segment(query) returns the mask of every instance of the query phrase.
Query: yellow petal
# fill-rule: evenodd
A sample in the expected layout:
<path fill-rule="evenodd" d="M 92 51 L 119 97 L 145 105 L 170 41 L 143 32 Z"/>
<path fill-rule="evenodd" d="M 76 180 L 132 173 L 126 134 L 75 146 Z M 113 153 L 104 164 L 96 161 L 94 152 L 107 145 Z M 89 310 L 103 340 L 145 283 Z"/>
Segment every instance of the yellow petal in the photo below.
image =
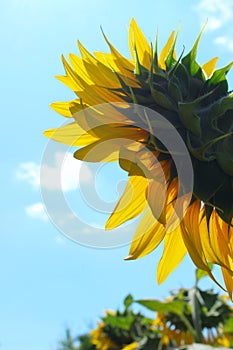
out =
<path fill-rule="evenodd" d="M 70 66 L 62 54 L 62 62 L 65 69 L 66 74 L 67 76 L 71 81 L 74 85 L 76 87 L 72 90 L 76 91 L 83 90 L 82 81 L 80 78 Z"/>
<path fill-rule="evenodd" d="M 93 84 L 93 85 L 88 84 L 80 78 L 79 80 L 80 80 L 82 85 L 82 89 L 78 90 L 76 89 L 75 91 L 79 97 L 80 98 L 86 103 L 91 106 L 97 105 L 106 102 L 123 102 L 123 99 L 118 95 L 117 95 L 106 87 L 100 87 Z"/>
<path fill-rule="evenodd" d="M 200 201 L 196 200 L 188 209 L 181 225 L 183 239 L 186 246 L 189 254 L 195 265 L 199 268 L 207 272 L 210 277 L 219 287 L 223 289 L 223 288 L 214 277 L 209 267 L 206 258 L 210 261 L 207 253 L 208 253 L 207 249 L 208 245 L 206 238 L 208 235 L 207 223 L 205 217 L 200 221 L 197 216 L 200 209 Z M 202 217 L 202 213 L 199 213 L 199 218 Z"/>
<path fill-rule="evenodd" d="M 164 282 L 164 281 L 169 275 L 180 263 L 184 257 L 187 252 L 187 249 L 184 243 L 182 235 L 180 225 L 176 230 L 170 233 L 165 235 L 164 242 L 164 248 L 162 257 L 158 265 L 157 274 L 157 278 L 158 284 L 160 284 Z"/>
<path fill-rule="evenodd" d="M 86 50 L 80 42 L 78 42 L 79 48 L 81 53 L 83 57 L 83 64 L 88 75 L 93 83 L 104 86 L 110 87 L 114 87 L 116 88 L 121 86 L 117 77 L 114 73 L 113 70 L 101 62 L 99 61 Z M 98 70 L 102 74 L 96 74 Z"/>
<path fill-rule="evenodd" d="M 76 99 L 77 100 L 74 100 L 66 102 L 55 102 L 51 104 L 50 103 L 50 107 L 58 113 L 64 116 L 69 118 L 73 116 L 74 113 L 78 112 L 87 107 L 87 105 L 83 104 L 80 100 Z"/>
<path fill-rule="evenodd" d="M 129 34 L 129 45 L 132 58 L 134 58 L 134 61 L 136 61 L 135 53 L 135 49 L 136 49 L 140 64 L 142 65 L 149 70 L 151 65 L 151 48 L 142 32 L 133 17 L 130 23 Z"/>
<path fill-rule="evenodd" d="M 125 82 L 127 82 L 127 80 L 128 79 L 130 83 L 131 86 L 138 86 L 138 84 L 134 84 L 137 80 L 134 74 L 134 63 L 130 60 L 121 55 L 116 49 L 109 41 L 105 34 L 103 33 L 105 39 L 110 49 L 114 64 L 110 66 L 112 69 L 119 73 Z M 127 77 L 125 81 L 124 76 Z M 95 53 L 98 55 L 101 53 Z M 110 65 L 112 61 L 111 59 L 110 63 Z"/>
<path fill-rule="evenodd" d="M 215 57 L 213 58 L 204 64 L 202 66 L 203 71 L 206 73 L 207 78 L 209 78 L 213 73 L 216 65 L 217 59 L 218 61 L 218 57 Z"/>
<path fill-rule="evenodd" d="M 96 52 L 94 52 L 95 57 L 97 58 L 99 62 L 101 62 L 105 65 L 110 66 L 108 67 L 114 69 L 114 71 L 119 72 L 118 66 L 116 64 L 116 58 L 111 54 L 113 53 Z"/>
<path fill-rule="evenodd" d="M 74 146 L 80 146 L 87 145 L 96 141 L 98 138 L 91 135 L 87 133 L 75 122 L 58 128 L 50 129 L 44 132 L 44 135 L 49 138 L 67 145 Z"/>
<path fill-rule="evenodd" d="M 209 223 L 209 233 L 210 245 L 215 255 L 215 263 L 216 263 L 224 267 L 229 270 L 233 276 L 232 266 L 230 265 L 228 257 L 230 256 L 230 252 L 228 244 L 228 240 L 227 238 L 222 231 L 220 225 L 219 226 L 218 216 L 215 210 L 212 213 Z"/>
<path fill-rule="evenodd" d="M 218 263 L 214 252 L 211 246 L 210 242 L 209 229 L 208 231 L 207 221 L 205 217 L 204 216 L 200 223 L 201 240 L 203 249 L 206 259 L 210 262 L 214 263 Z"/>
<path fill-rule="evenodd" d="M 91 162 L 108 162 L 117 161 L 119 158 L 119 150 L 123 142 L 123 139 L 109 139 L 105 140 L 101 139 L 89 145 L 78 150 L 74 153 L 74 157 L 80 160 Z"/>
<path fill-rule="evenodd" d="M 54 77 L 63 83 L 63 84 L 69 88 L 74 91 L 76 91 L 77 87 L 77 86 L 70 77 L 66 76 L 62 76 L 61 75 Z"/>
<path fill-rule="evenodd" d="M 140 141 L 145 141 L 148 135 L 147 131 L 140 128 L 131 126 L 124 123 L 124 116 L 119 113 L 114 113 L 114 109 L 106 104 L 91 108 L 85 108 L 77 113 L 73 115 L 79 126 L 84 130 L 95 137 L 105 139 L 103 140 L 122 138 L 122 146 L 130 144 L 135 140 L 135 144 L 141 145 Z M 110 110 L 112 113 L 108 117 L 108 113 Z"/>
<path fill-rule="evenodd" d="M 114 72 L 118 73 L 123 81 L 127 84 L 133 87 L 137 87 L 140 86 L 136 82 L 136 78 L 133 72 L 134 72 L 134 66 L 133 62 L 132 62 L 126 58 L 120 55 L 120 53 L 109 43 L 112 53 L 108 53 L 96 52 L 94 53 L 99 62 L 100 62 L 109 67 Z"/>
<path fill-rule="evenodd" d="M 134 342 L 130 344 L 123 347 L 122 350 L 136 350 L 138 348 L 139 344 L 140 343 Z"/>
<path fill-rule="evenodd" d="M 210 271 L 204 254 L 200 236 L 199 223 L 200 201 L 196 200 L 189 208 L 183 220 L 182 227 L 182 231 L 183 239 L 188 251 L 190 256 L 197 267 L 206 271 Z"/>
<path fill-rule="evenodd" d="M 161 223 L 165 225 L 166 221 L 166 210 L 165 206 L 166 200 L 167 190 L 166 183 L 165 179 L 161 179 L 164 181 L 160 181 L 152 179 L 149 182 L 148 186 L 147 195 L 147 200 L 153 214 L 156 219 Z"/>
<path fill-rule="evenodd" d="M 70 66 L 63 56 L 62 55 L 62 59 L 63 63 L 67 76 L 70 80 L 73 85 L 74 83 L 74 87 L 73 89 L 77 94 L 79 97 L 83 99 L 84 103 L 88 104 L 89 105 L 94 105 L 105 102 L 121 102 L 122 100 L 123 99 L 108 89 L 108 86 L 100 87 L 95 85 L 95 81 L 91 84 L 85 81 L 85 79 L 82 79 L 80 75 L 77 74 Z"/>
<path fill-rule="evenodd" d="M 223 267 L 221 269 L 225 284 L 227 290 L 230 298 L 232 300 L 233 283 L 233 278 L 231 274 L 229 272 L 229 270 L 228 270 Z M 232 265 L 232 259 L 231 261 L 231 267 Z"/>
<path fill-rule="evenodd" d="M 177 177 L 172 180 L 172 181 L 169 185 L 167 192 L 167 204 L 169 204 L 173 202 L 177 198 L 179 186 L 178 178 Z"/>
<path fill-rule="evenodd" d="M 91 85 L 92 81 L 88 74 L 84 64 L 83 59 L 74 54 L 70 54 L 69 57 L 69 59 L 75 72 L 84 80 Z"/>
<path fill-rule="evenodd" d="M 115 228 L 125 222 L 139 215 L 144 211 L 146 204 L 146 196 L 145 194 L 148 182 L 146 178 L 138 176 L 131 176 L 124 191 L 124 192 L 111 215 L 108 220 L 105 227 L 107 229 L 111 229 Z"/>
<path fill-rule="evenodd" d="M 161 51 L 158 62 L 160 67 L 163 69 L 166 69 L 165 61 L 174 42 L 175 34 L 175 32 L 173 31 L 170 36 L 166 44 Z"/>
<path fill-rule="evenodd" d="M 154 250 L 160 244 L 164 237 L 166 232 L 164 226 L 155 219 L 150 209 L 148 209 L 139 224 L 133 238 L 129 252 L 129 256 L 124 259 L 128 260 L 140 258 L 148 254 Z"/>
<path fill-rule="evenodd" d="M 69 107 L 72 114 L 72 117 L 74 117 L 74 114 L 78 112 L 80 112 L 84 109 L 88 108 L 89 106 L 87 104 L 83 103 L 83 101 L 79 99 L 75 99 L 77 100 L 70 101 L 70 107 Z"/>
<path fill-rule="evenodd" d="M 133 129 L 132 124 L 133 126 L 134 122 L 126 117 L 123 113 L 114 108 L 114 104 L 105 103 L 100 105 L 95 106 L 91 106 L 88 108 L 84 104 L 84 108 L 78 112 L 80 113 L 72 115 L 77 122 L 84 130 L 88 131 L 93 128 L 111 125 L 116 127 L 129 129 L 128 128 Z M 116 108 L 120 109 L 121 103 L 117 103 Z M 145 135 L 147 133 L 143 130 L 141 130 L 140 135 L 143 134 Z M 122 108 L 126 104 L 122 104 Z M 139 130 L 138 128 L 134 128 L 135 130 Z"/>
<path fill-rule="evenodd" d="M 58 113 L 62 115 L 63 116 L 68 117 L 72 117 L 72 114 L 69 107 L 70 107 L 70 102 L 55 102 L 51 104 L 50 103 L 50 107 Z"/>

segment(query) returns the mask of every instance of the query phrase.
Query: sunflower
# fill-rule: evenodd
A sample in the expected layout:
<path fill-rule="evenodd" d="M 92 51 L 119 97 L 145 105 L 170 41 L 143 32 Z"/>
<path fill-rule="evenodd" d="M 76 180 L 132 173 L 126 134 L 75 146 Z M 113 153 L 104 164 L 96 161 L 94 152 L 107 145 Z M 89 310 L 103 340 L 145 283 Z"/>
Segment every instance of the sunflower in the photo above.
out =
<path fill-rule="evenodd" d="M 91 343 L 96 346 L 96 349 L 105 350 L 113 349 L 117 349 L 117 347 L 113 342 L 104 332 L 104 323 L 100 322 L 98 325 L 98 327 L 90 332 L 91 338 Z"/>
<path fill-rule="evenodd" d="M 193 289 L 181 288 L 176 291 L 171 291 L 172 295 L 167 298 L 163 301 L 166 306 L 166 303 L 179 301 L 186 302 L 181 316 L 174 312 L 162 312 L 164 311 L 157 312 L 156 318 L 153 323 L 154 327 L 162 334 L 162 342 L 166 344 L 167 341 L 174 340 L 177 346 L 179 346 L 191 344 L 197 341 L 196 334 L 197 330 L 195 324 L 195 319 L 193 316 L 193 310 L 192 297 Z M 232 336 L 225 331 L 227 323 L 232 318 L 232 308 L 228 303 L 226 298 L 224 298 L 213 292 L 213 290 L 200 290 L 198 287 L 198 293 L 202 302 L 199 312 L 200 339 L 203 344 L 208 344 L 214 346 L 221 346 L 230 347 Z M 216 310 L 213 313 L 212 310 Z"/>
<path fill-rule="evenodd" d="M 122 196 L 106 224 L 106 229 L 112 229 L 139 215 L 143 215 L 131 244 L 128 260 L 142 257 L 150 253 L 164 240 L 163 253 L 158 266 L 157 279 L 160 285 L 182 260 L 187 252 L 197 267 L 206 271 L 213 280 L 217 283 L 209 267 L 210 263 L 220 265 L 228 294 L 232 298 L 233 280 L 232 262 L 233 256 L 232 226 L 233 218 L 233 93 L 229 92 L 226 76 L 233 63 L 216 70 L 217 56 L 200 66 L 196 60 L 198 46 L 203 30 L 197 38 L 190 52 L 184 56 L 184 49 L 178 57 L 175 47 L 178 34 L 174 30 L 158 55 L 158 36 L 154 45 L 150 44 L 133 18 L 129 28 L 129 44 L 131 59 L 122 56 L 103 34 L 111 53 L 96 52 L 92 55 L 78 42 L 81 57 L 74 54 L 69 55 L 70 64 L 62 57 L 66 75 L 56 77 L 73 91 L 77 98 L 68 102 L 57 102 L 50 105 L 55 111 L 68 118 L 74 118 L 71 123 L 56 129 L 47 130 L 44 135 L 59 142 L 80 148 L 73 154 L 76 159 L 94 162 L 119 161 L 120 167 L 128 172 L 129 180 Z M 191 164 L 190 181 L 182 179 L 182 175 Z"/>

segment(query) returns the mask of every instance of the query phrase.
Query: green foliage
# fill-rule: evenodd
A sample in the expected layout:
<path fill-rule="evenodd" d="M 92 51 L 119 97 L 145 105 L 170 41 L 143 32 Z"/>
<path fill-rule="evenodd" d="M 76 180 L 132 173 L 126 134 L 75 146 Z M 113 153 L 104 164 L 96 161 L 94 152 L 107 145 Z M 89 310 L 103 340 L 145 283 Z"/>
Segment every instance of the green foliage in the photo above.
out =
<path fill-rule="evenodd" d="M 136 302 L 144 306 L 150 310 L 156 311 L 164 314 L 166 320 L 169 324 L 177 329 L 186 331 L 189 330 L 193 335 L 196 342 L 203 342 L 203 330 L 206 329 L 210 331 L 218 330 L 225 323 L 233 318 L 233 309 L 220 297 L 218 293 L 215 293 L 211 290 L 201 290 L 198 286 L 198 282 L 204 277 L 208 275 L 204 270 L 196 269 L 196 282 L 193 288 L 181 288 L 176 292 L 171 292 L 172 300 L 168 301 L 150 300 L 137 300 Z M 233 325 L 232 323 L 228 323 L 228 329 Z"/>
<path fill-rule="evenodd" d="M 157 299 L 152 299 L 150 300 L 138 300 L 134 301 L 144 306 L 150 310 L 160 312 L 170 312 L 175 313 L 178 315 L 182 315 L 184 307 L 186 306 L 185 301 L 178 300 L 174 300 L 170 302 L 155 300 Z"/>
<path fill-rule="evenodd" d="M 94 350 L 96 349 L 95 344 L 94 346 L 91 342 L 91 338 L 89 334 L 85 334 L 87 335 L 82 335 L 78 337 L 80 342 L 80 347 L 79 345 L 78 350 Z"/>
<path fill-rule="evenodd" d="M 69 329 L 66 329 L 66 335 L 65 339 L 59 342 L 59 346 L 58 350 L 78 350 L 79 348 L 75 346 L 76 341 L 77 343 L 78 337 L 73 338 Z"/>
<path fill-rule="evenodd" d="M 195 283 L 193 288 L 182 288 L 171 291 L 170 297 L 164 300 L 152 299 L 135 300 L 130 293 L 123 301 L 124 308 L 115 312 L 107 311 L 96 329 L 87 334 L 76 337 L 72 337 L 69 329 L 66 330 L 66 338 L 59 342 L 58 350 L 123 350 L 128 345 L 133 344 L 132 349 L 139 350 L 153 350 L 151 349 L 167 350 L 181 344 L 176 334 L 190 334 L 192 342 L 208 342 L 214 345 L 233 345 L 233 308 L 227 303 L 226 299 L 211 290 L 201 290 L 198 286 L 199 281 L 207 275 L 207 273 L 197 268 L 195 278 Z M 141 312 L 133 312 L 132 305 L 136 303 L 150 310 L 157 312 L 157 320 L 144 316 Z M 206 334 L 211 335 L 211 341 L 206 338 Z"/>
<path fill-rule="evenodd" d="M 117 310 L 116 314 L 108 314 L 101 319 L 104 321 L 104 332 L 116 345 L 120 349 L 124 346 L 131 343 L 135 342 L 139 342 L 143 339 L 144 347 L 150 339 L 150 343 L 154 339 L 154 343 L 158 344 L 159 340 L 158 333 L 154 330 L 152 330 L 152 319 L 146 317 L 139 312 L 135 313 L 130 307 L 133 302 L 133 298 L 130 294 L 125 298 L 124 303 L 125 308 L 123 311 Z"/>

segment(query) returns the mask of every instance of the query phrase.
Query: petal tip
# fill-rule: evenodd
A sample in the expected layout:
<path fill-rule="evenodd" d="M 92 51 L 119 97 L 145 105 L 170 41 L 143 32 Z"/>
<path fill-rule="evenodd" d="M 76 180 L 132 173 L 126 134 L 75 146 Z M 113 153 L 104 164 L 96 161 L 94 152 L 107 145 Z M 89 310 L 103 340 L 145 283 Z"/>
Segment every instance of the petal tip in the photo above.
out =
<path fill-rule="evenodd" d="M 133 260 L 134 258 L 134 256 L 132 255 L 129 255 L 123 259 L 127 261 L 129 260 Z"/>

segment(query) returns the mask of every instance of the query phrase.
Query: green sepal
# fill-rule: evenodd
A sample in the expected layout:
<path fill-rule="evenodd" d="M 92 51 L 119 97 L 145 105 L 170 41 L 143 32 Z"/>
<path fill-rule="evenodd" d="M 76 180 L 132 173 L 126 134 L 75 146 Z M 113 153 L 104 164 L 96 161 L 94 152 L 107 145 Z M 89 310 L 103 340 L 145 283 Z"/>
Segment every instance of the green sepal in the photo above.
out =
<path fill-rule="evenodd" d="M 175 38 L 171 48 L 170 49 L 168 54 L 165 60 L 166 70 L 170 70 L 171 69 L 175 66 L 176 62 L 175 57 L 174 59 L 174 55 L 175 47 L 176 43 L 179 32 L 179 27 L 178 30 L 175 36 Z"/>
<path fill-rule="evenodd" d="M 184 100 L 188 95 L 189 97 L 190 85 L 190 78 L 187 70 L 185 66 L 179 63 L 175 69 L 174 70 L 174 76 L 178 82 L 178 85 L 181 91 L 183 98 Z"/>
<path fill-rule="evenodd" d="M 200 120 L 199 116 L 194 113 L 194 106 L 193 102 L 191 103 L 178 103 L 179 111 L 179 115 L 180 119 L 184 126 L 196 136 L 199 137 L 201 136 L 201 129 Z"/>
<path fill-rule="evenodd" d="M 219 216 L 230 226 L 232 226 L 231 221 L 232 223 L 233 213 L 233 191 L 229 189 L 231 188 L 230 183 L 231 179 L 229 178 L 227 180 L 224 184 L 219 191 L 217 191 L 214 197 L 214 203 L 216 207 L 216 210 Z"/>
<path fill-rule="evenodd" d="M 205 203 L 205 210 L 203 214 L 204 217 L 205 215 L 207 222 L 207 226 L 209 229 L 209 224 L 210 218 L 214 208 L 214 206 L 210 205 Z"/>
<path fill-rule="evenodd" d="M 215 100 L 215 101 L 227 95 L 228 93 L 228 82 L 226 78 L 226 75 L 232 66 L 233 64 L 233 62 L 224 67 L 215 71 L 210 79 L 206 81 L 206 85 L 207 89 L 211 89 L 211 88 L 215 87 L 215 92 L 213 95 L 213 100 Z"/>
<path fill-rule="evenodd" d="M 218 145 L 216 153 L 216 158 L 219 165 L 226 174 L 233 177 L 233 136 L 232 136 L 225 139 Z"/>
<path fill-rule="evenodd" d="M 226 180 L 226 177 L 218 165 L 216 161 L 204 162 L 193 159 L 193 166 L 195 182 L 194 183 L 194 194 L 196 197 L 204 202 L 209 202 L 215 194 L 223 185 Z"/>
<path fill-rule="evenodd" d="M 170 110 L 174 111 L 177 109 L 175 105 L 173 103 L 169 97 L 168 97 L 163 93 L 159 91 L 155 88 L 153 88 L 157 86 L 157 84 L 152 84 L 154 85 L 150 87 L 151 89 L 151 93 L 154 100 L 158 105 L 168 110 Z M 158 86 L 158 88 L 159 88 L 161 89 L 162 88 Z"/>
<path fill-rule="evenodd" d="M 147 79 L 149 75 L 149 71 L 140 63 L 136 47 L 134 48 L 135 56 L 135 61 L 136 59 L 135 66 L 135 75 L 138 77 L 136 78 L 140 78 L 144 80 L 146 80 Z"/>
<path fill-rule="evenodd" d="M 183 49 L 177 61 L 176 59 L 174 62 L 174 64 L 168 73 L 169 77 L 170 78 L 171 78 L 175 75 L 174 74 L 176 71 L 179 65 L 183 65 L 180 62 L 185 50 L 185 47 L 183 47 Z"/>
<path fill-rule="evenodd" d="M 208 157 L 206 154 L 207 150 L 217 143 L 219 143 L 221 140 L 222 142 L 227 138 L 228 140 L 229 136 L 232 136 L 233 132 L 227 134 L 221 135 L 211 140 L 202 146 L 201 147 L 193 148 L 191 144 L 189 132 L 187 132 L 187 144 L 189 149 L 193 156 L 198 159 L 202 161 L 210 161 L 216 159 L 216 153 L 210 154 Z M 231 159 L 232 157 L 232 152 L 233 148 L 229 147 L 228 146 L 229 153 L 229 157 L 227 158 Z M 225 148 L 220 148 L 220 153 L 223 153 L 224 149 Z"/>
<path fill-rule="evenodd" d="M 158 73 L 163 73 L 164 71 L 160 68 L 158 60 L 158 30 L 156 33 L 156 37 L 155 41 L 154 50 L 152 58 L 153 58 L 152 65 L 153 63 L 153 70 L 155 70 L 157 74 Z"/>
<path fill-rule="evenodd" d="M 224 67 L 219 69 L 214 72 L 210 79 L 207 80 L 208 87 L 209 86 L 216 85 L 223 81 L 226 81 L 226 75 L 229 71 L 231 68 L 233 64 L 233 62 L 230 63 Z"/>
<path fill-rule="evenodd" d="M 211 107 L 210 108 L 208 119 L 208 123 L 209 121 L 212 125 L 212 126 L 216 128 L 217 126 L 217 122 L 216 122 L 219 118 L 223 117 L 225 113 L 229 111 L 233 111 L 233 94 L 228 95 L 230 96 L 224 97 L 213 103 Z M 226 124 L 226 120 L 224 120 L 223 124 Z M 233 117 L 232 120 L 230 123 L 232 123 L 233 124 Z"/>
<path fill-rule="evenodd" d="M 149 93 L 145 96 L 140 89 L 134 88 L 130 88 L 131 96 L 133 101 L 138 104 L 141 105 L 147 106 L 152 104 L 154 101 L 152 97 Z"/>
<path fill-rule="evenodd" d="M 176 83 L 171 80 L 169 80 L 168 87 L 168 92 L 169 96 L 171 96 L 173 100 L 177 102 L 177 101 L 181 101 L 183 100 L 181 92 L 179 87 Z"/>
<path fill-rule="evenodd" d="M 174 161 L 172 160 L 170 168 L 169 177 L 169 187 L 171 183 L 172 183 L 173 179 L 177 177 L 177 171 Z"/>
<path fill-rule="evenodd" d="M 200 96 L 191 102 L 187 102 L 187 103 L 180 102 L 178 103 L 179 111 L 179 115 L 182 122 L 187 129 L 192 132 L 195 136 L 200 137 L 201 135 L 201 125 L 200 118 L 196 113 L 199 109 L 199 113 L 200 113 L 200 109 L 202 105 L 209 96 L 213 94 L 213 90 L 205 94 Z"/>
<path fill-rule="evenodd" d="M 199 42 L 203 33 L 205 25 L 203 27 L 195 42 L 193 47 L 189 53 L 182 59 L 182 64 L 186 67 L 188 71 L 191 75 L 196 77 L 202 80 L 203 81 L 205 81 L 205 77 L 202 70 L 201 66 L 196 62 L 197 49 L 198 49 Z"/>
<path fill-rule="evenodd" d="M 217 121 L 217 125 L 218 131 L 219 129 L 221 133 L 228 133 L 229 131 L 233 131 L 233 110 L 227 110 L 225 114 L 219 117 Z"/>
<path fill-rule="evenodd" d="M 114 73 L 118 79 L 121 85 L 122 89 L 120 88 L 121 89 L 117 88 L 119 89 L 114 88 L 111 90 L 119 92 L 123 91 L 126 95 L 130 96 L 131 93 L 130 90 L 129 86 L 126 84 L 120 75 L 121 74 L 118 74 L 115 70 Z"/>

